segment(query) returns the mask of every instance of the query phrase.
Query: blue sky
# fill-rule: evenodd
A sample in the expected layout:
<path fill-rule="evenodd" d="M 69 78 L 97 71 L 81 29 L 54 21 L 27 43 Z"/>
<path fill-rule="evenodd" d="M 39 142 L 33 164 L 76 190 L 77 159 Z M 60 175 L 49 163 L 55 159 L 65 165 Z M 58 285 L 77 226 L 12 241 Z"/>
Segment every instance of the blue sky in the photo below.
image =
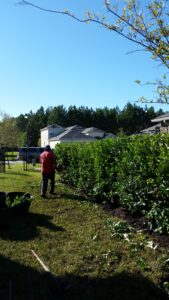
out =
<path fill-rule="evenodd" d="M 166 70 L 159 66 L 157 62 L 152 61 L 149 54 L 142 52 L 127 54 L 127 52 L 138 49 L 135 45 L 108 31 L 94 24 L 81 24 L 68 17 L 43 12 L 28 6 L 22 6 L 14 5 L 18 0 L 1 0 L 0 9 L 0 84 L 0 111 L 4 111 L 12 116 L 16 116 L 27 113 L 31 111 L 36 112 L 42 105 L 44 108 L 62 105 L 67 108 L 71 105 L 92 107 L 94 108 L 107 106 L 109 108 L 118 106 L 121 110 L 128 102 L 134 103 L 139 97 L 144 96 L 151 100 L 155 96 L 153 92 L 153 87 L 140 87 L 134 82 L 137 78 L 144 81 L 153 80 L 159 78 Z M 69 8 L 78 13 L 89 8 L 99 10 L 100 5 L 103 6 L 103 0 L 97 1 L 82 0 L 80 1 L 66 0 L 35 0 L 34 3 L 43 5 L 49 8 Z M 163 106 L 155 105 L 155 109 L 163 108 L 164 111 L 168 110 L 168 105 Z"/>

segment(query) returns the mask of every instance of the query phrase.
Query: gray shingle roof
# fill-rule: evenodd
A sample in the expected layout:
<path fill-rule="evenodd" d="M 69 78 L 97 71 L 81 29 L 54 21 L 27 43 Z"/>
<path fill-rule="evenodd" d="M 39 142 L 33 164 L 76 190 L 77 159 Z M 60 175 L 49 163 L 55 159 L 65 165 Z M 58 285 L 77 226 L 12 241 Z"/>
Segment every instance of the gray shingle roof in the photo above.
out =
<path fill-rule="evenodd" d="M 82 129 L 83 131 L 84 127 L 78 125 L 75 125 L 67 127 L 64 129 L 69 130 L 74 130 L 82 132 Z"/>
<path fill-rule="evenodd" d="M 151 120 L 151 122 L 159 122 L 169 120 L 169 113 L 165 113 L 165 114 L 159 116 Z"/>
<path fill-rule="evenodd" d="M 109 133 L 105 133 L 105 138 L 115 138 L 117 136 L 115 134 Z"/>
<path fill-rule="evenodd" d="M 51 124 L 53 125 L 49 125 L 41 129 L 40 131 L 46 130 L 52 128 L 65 128 L 57 124 Z"/>
<path fill-rule="evenodd" d="M 159 130 L 161 127 L 161 123 L 155 125 L 140 131 L 142 133 L 154 133 L 158 131 L 159 131 Z"/>
<path fill-rule="evenodd" d="M 85 128 L 82 132 L 86 134 L 88 133 L 92 133 L 97 132 L 104 133 L 104 131 L 100 129 L 93 127 L 89 127 L 91 128 Z"/>
<path fill-rule="evenodd" d="M 73 130 L 67 129 L 69 130 L 66 130 L 60 134 L 50 139 L 50 141 L 68 140 L 72 139 L 73 140 L 77 140 L 81 139 L 86 140 L 94 140 L 94 138 L 92 137 L 87 136 L 79 131 L 77 130 Z"/>

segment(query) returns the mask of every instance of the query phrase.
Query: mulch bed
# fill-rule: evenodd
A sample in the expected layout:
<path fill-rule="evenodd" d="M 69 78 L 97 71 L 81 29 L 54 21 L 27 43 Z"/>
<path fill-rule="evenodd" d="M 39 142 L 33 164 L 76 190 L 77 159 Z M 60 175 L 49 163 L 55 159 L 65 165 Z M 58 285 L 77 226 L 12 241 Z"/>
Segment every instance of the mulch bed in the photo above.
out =
<path fill-rule="evenodd" d="M 133 227 L 139 230 L 144 230 L 142 231 L 146 232 L 152 236 L 152 239 L 162 247 L 169 249 L 169 235 L 165 234 L 160 234 L 148 229 L 147 225 L 147 221 L 145 217 L 137 216 L 131 216 L 127 211 L 127 210 L 121 207 L 118 207 L 114 208 L 111 204 L 107 203 L 106 204 L 102 204 L 104 209 L 112 215 L 118 217 L 127 222 Z"/>
<path fill-rule="evenodd" d="M 129 214 L 126 209 L 125 209 L 121 207 L 116 207 L 116 202 L 115 200 L 115 204 L 104 202 L 106 203 L 104 203 L 100 201 L 101 199 L 92 200 L 92 199 L 81 192 L 80 195 L 76 195 L 76 189 L 71 185 L 67 183 L 67 185 L 73 189 L 75 193 L 73 196 L 73 199 L 81 200 L 86 200 L 98 203 L 99 204 L 108 212 L 112 215 L 120 218 L 127 222 L 133 227 L 139 230 L 143 230 L 152 236 L 152 239 L 162 247 L 166 248 L 167 251 L 169 248 L 169 235 L 165 234 L 161 234 L 157 233 L 152 230 L 148 229 L 147 221 L 145 217 L 137 216 L 133 216 Z M 60 180 L 61 183 L 64 183 L 64 181 Z M 68 195 L 69 197 L 70 199 L 70 195 Z M 65 193 L 64 196 L 65 198 Z"/>

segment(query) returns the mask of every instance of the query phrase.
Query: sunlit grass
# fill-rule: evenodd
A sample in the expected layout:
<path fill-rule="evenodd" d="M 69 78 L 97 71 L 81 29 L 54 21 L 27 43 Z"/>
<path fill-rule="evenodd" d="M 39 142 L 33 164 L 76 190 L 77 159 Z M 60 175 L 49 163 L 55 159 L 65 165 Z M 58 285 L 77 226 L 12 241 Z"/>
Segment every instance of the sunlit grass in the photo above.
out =
<path fill-rule="evenodd" d="M 81 197 L 73 190 L 59 182 L 59 176 L 56 176 L 56 190 L 57 195 L 47 199 L 41 199 L 40 195 L 41 173 L 35 169 L 31 171 L 24 171 L 23 164 L 19 165 L 11 165 L 11 168 L 0 174 L 0 191 L 23 191 L 33 194 L 34 198 L 28 215 L 22 218 L 11 219 L 1 224 L 0 231 L 0 299 L 8 299 L 10 282 L 12 287 L 13 298 L 17 300 L 24 299 L 43 299 L 48 300 L 61 299 L 132 299 L 146 299 L 153 300 L 166 298 L 159 288 L 162 278 L 167 275 L 163 268 L 167 255 L 167 251 L 158 247 L 154 250 L 146 245 L 153 239 L 141 232 L 137 233 L 134 229 L 119 236 L 119 227 L 115 226 L 117 235 L 112 232 L 112 227 L 118 220 L 103 210 L 102 207 L 92 202 L 87 201 Z M 34 250 L 57 278 L 56 282 L 44 275 L 43 269 L 30 250 Z"/>

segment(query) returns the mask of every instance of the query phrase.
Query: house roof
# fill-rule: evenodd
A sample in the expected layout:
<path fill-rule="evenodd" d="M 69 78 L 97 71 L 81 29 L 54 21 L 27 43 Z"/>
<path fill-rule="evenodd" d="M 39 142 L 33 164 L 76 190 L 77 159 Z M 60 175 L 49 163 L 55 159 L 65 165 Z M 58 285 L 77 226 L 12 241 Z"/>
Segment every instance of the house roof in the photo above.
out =
<path fill-rule="evenodd" d="M 50 141 L 57 141 L 64 140 L 68 140 L 72 139 L 73 141 L 81 139 L 86 140 L 93 140 L 96 138 L 90 137 L 77 130 L 72 130 L 68 129 L 66 130 L 60 134 L 50 139 Z"/>
<path fill-rule="evenodd" d="M 104 131 L 100 129 L 93 127 L 88 127 L 90 128 L 86 128 L 81 132 L 86 134 L 89 133 L 96 133 L 94 132 L 104 133 Z"/>
<path fill-rule="evenodd" d="M 105 133 L 105 138 L 115 138 L 117 136 L 115 134 L 111 133 Z"/>
<path fill-rule="evenodd" d="M 161 128 L 161 123 L 155 125 L 140 131 L 142 133 L 154 133 L 159 129 Z"/>
<path fill-rule="evenodd" d="M 96 140 L 94 139 L 96 138 L 86 134 L 93 133 L 103 133 L 105 137 L 114 137 L 116 136 L 110 133 L 104 133 L 106 132 L 102 130 L 95 127 L 84 128 L 84 127 L 77 125 L 70 126 L 65 128 L 57 124 L 53 124 L 48 126 L 40 130 L 42 131 L 47 130 L 51 128 L 59 128 L 64 129 L 58 134 L 57 134 L 49 139 L 51 141 L 69 140 L 72 139 L 72 141 L 81 140 L 91 140 L 89 141 Z"/>
<path fill-rule="evenodd" d="M 81 131 L 85 128 L 83 127 L 78 125 L 74 125 L 72 126 L 66 127 L 66 130 L 72 130 Z"/>
<path fill-rule="evenodd" d="M 53 125 L 49 125 L 41 129 L 40 131 L 42 131 L 52 128 L 63 128 L 64 130 L 64 127 L 57 124 L 51 124 Z"/>
<path fill-rule="evenodd" d="M 169 113 L 165 113 L 165 114 L 159 116 L 151 120 L 151 122 L 159 122 L 169 120 Z"/>

